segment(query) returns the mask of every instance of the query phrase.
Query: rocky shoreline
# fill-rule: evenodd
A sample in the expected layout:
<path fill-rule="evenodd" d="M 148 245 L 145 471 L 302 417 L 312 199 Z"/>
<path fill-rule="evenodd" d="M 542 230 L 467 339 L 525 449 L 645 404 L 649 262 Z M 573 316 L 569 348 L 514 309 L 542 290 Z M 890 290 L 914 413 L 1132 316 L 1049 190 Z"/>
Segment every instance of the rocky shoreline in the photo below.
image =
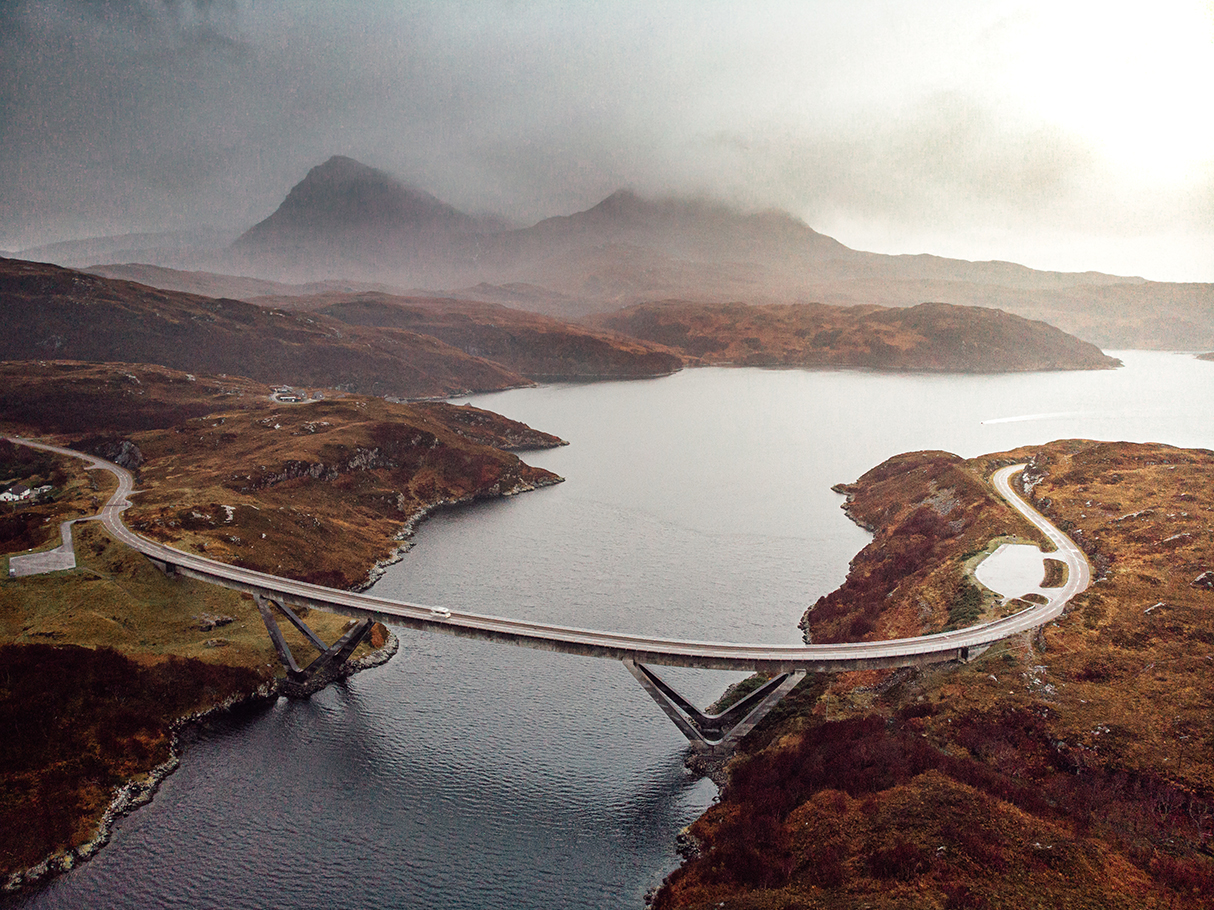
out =
<path fill-rule="evenodd" d="M 151 802 L 160 786 L 180 765 L 183 752 L 204 721 L 221 714 L 272 702 L 280 697 L 286 678 L 277 678 L 263 684 L 253 692 L 231 698 L 210 708 L 180 718 L 171 725 L 170 757 L 166 761 L 152 769 L 141 779 L 129 780 L 116 789 L 114 797 L 102 817 L 93 836 L 80 846 L 57 853 L 26 869 L 13 872 L 0 887 L 0 893 L 10 895 L 39 884 L 44 884 L 55 876 L 68 872 L 94 856 L 109 842 L 116 824 L 139 808 Z M 398 652 L 400 645 L 398 637 L 388 629 L 386 641 L 382 647 L 358 659 L 347 662 L 334 680 L 343 679 L 361 671 L 384 664 Z"/>
<path fill-rule="evenodd" d="M 350 590 L 359 593 L 367 591 L 385 574 L 388 568 L 402 561 L 404 557 L 413 546 L 413 539 L 419 526 L 439 510 L 467 504 L 479 499 L 490 498 L 497 496 L 506 497 L 548 486 L 552 486 L 564 482 L 564 478 L 558 477 L 553 480 L 540 480 L 533 483 L 521 480 L 514 486 L 506 490 L 491 488 L 488 494 L 469 494 L 463 497 L 439 500 L 420 509 L 401 525 L 394 538 L 399 543 L 387 556 L 372 565 L 365 581 Z"/>

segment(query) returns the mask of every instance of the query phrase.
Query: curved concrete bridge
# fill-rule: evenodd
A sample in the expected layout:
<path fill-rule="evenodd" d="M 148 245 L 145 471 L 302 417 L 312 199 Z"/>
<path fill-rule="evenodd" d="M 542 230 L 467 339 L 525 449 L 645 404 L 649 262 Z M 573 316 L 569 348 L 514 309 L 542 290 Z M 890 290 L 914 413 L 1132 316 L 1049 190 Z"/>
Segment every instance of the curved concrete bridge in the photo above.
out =
<path fill-rule="evenodd" d="M 375 621 L 532 648 L 622 661 L 697 748 L 729 747 L 752 728 L 807 673 L 902 667 L 965 660 L 989 644 L 1041 625 L 1060 615 L 1068 601 L 1090 585 L 1090 567 L 1080 548 L 1010 488 L 1010 478 L 1024 468 L 1023 464 L 1004 467 L 991 478 L 997 493 L 1046 535 L 1058 550 L 1050 555 L 1067 563 L 1067 584 L 1052 591 L 1047 603 L 995 621 L 943 633 L 885 641 L 803 645 L 742 644 L 648 637 L 519 620 L 398 601 L 320 586 L 233 566 L 179 550 L 133 533 L 121 520 L 133 490 L 133 476 L 124 468 L 94 456 L 18 437 L 8 437 L 12 442 L 81 459 L 118 477 L 118 488 L 98 516 L 115 539 L 144 554 L 163 570 L 253 594 L 291 677 L 302 682 L 344 660 Z M 659 665 L 760 672 L 775 678 L 720 716 L 702 713 L 659 678 L 647 665 Z M 333 611 L 362 621 L 331 648 L 315 637 L 291 610 L 292 605 Z M 296 666 L 273 620 L 270 605 L 275 606 L 323 652 L 307 670 Z"/>

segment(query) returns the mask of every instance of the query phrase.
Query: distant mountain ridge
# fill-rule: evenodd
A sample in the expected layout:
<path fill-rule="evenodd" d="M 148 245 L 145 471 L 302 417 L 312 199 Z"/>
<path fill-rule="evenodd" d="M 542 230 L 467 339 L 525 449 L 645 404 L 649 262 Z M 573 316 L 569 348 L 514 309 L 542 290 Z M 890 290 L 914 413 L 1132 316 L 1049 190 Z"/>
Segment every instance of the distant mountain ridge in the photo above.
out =
<path fill-rule="evenodd" d="M 816 284 L 841 280 L 971 280 L 1012 288 L 1047 288 L 1144 282 L 1140 279 L 1089 273 L 1044 272 L 1009 262 L 970 262 L 929 255 L 886 255 L 857 251 L 813 229 L 799 218 L 778 210 L 746 212 L 707 199 L 679 198 L 649 199 L 622 188 L 585 211 L 547 218 L 530 227 L 508 230 L 464 213 L 382 171 L 343 156 L 335 156 L 308 171 L 272 215 L 248 230 L 232 246 L 238 252 L 269 257 L 267 278 L 297 281 L 339 277 L 389 281 L 414 287 L 528 283 L 559 292 L 617 304 L 691 288 L 721 300 L 749 296 L 786 298 Z M 296 254 L 304 250 L 321 257 L 303 261 Z"/>
<path fill-rule="evenodd" d="M 859 254 L 830 237 L 816 232 L 799 219 L 777 209 L 745 214 L 723 204 L 705 200 L 671 198 L 651 200 L 625 189 L 617 191 L 590 209 L 575 214 L 545 219 L 532 227 L 512 232 L 511 241 L 525 246 L 537 243 L 567 247 L 589 241 L 598 244 L 629 244 L 656 248 L 669 255 L 698 260 L 709 256 L 741 259 L 766 247 L 783 247 L 785 253 L 820 260 L 849 259 Z"/>
<path fill-rule="evenodd" d="M 155 363 L 174 369 L 243 376 L 273 384 L 341 390 L 399 398 L 447 397 L 468 391 L 502 389 L 540 381 L 650 378 L 675 372 L 685 364 L 734 363 L 771 366 L 998 372 L 1049 369 L 1100 369 L 1118 365 L 1095 348 L 1052 327 L 988 309 L 927 303 L 913 308 L 835 307 L 818 304 L 755 305 L 670 302 L 642 305 L 600 317 L 597 325 L 579 325 L 493 303 L 447 298 L 340 292 L 255 298 L 249 302 L 163 290 L 38 263 L 0 259 L 0 360 L 57 360 Z"/>
<path fill-rule="evenodd" d="M 186 230 L 90 237 L 37 246 L 10 253 L 0 253 L 0 257 L 47 262 L 71 268 L 82 268 L 102 261 L 127 260 L 175 262 L 204 254 L 222 250 L 231 244 L 236 232 L 209 228 L 201 228 L 193 230 Z"/>
<path fill-rule="evenodd" d="M 332 280 L 307 284 L 290 284 L 264 279 L 219 274 L 208 272 L 188 271 L 134 263 L 121 265 L 95 266 L 82 270 L 91 274 L 123 281 L 130 281 L 157 288 L 217 298 L 221 297 L 245 300 L 256 297 L 306 295 L 326 293 L 389 292 L 397 289 L 379 283 Z"/>
<path fill-rule="evenodd" d="M 1175 284 L 1106 274 L 1041 271 L 1005 261 L 971 262 L 929 255 L 886 255 L 853 250 L 782 211 L 745 213 L 706 199 L 648 199 L 622 189 L 584 211 L 549 218 L 529 227 L 508 229 L 496 220 L 474 217 L 383 172 L 340 155 L 312 168 L 275 211 L 222 252 L 159 251 L 142 262 L 293 284 L 336 283 L 352 291 L 374 289 L 397 294 L 462 297 L 505 304 L 567 319 L 659 300 L 760 304 L 820 302 L 835 305 L 911 306 L 930 301 L 996 308 L 1049 323 L 1104 348 L 1214 349 L 1214 284 Z M 181 287 L 180 278 L 145 278 Z"/>

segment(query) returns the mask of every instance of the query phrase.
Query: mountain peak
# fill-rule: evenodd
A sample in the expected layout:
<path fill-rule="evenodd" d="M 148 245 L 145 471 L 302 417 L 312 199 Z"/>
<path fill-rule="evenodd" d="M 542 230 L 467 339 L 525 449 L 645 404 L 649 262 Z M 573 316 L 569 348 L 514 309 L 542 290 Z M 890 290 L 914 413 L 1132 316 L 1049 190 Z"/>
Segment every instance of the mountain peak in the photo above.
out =
<path fill-rule="evenodd" d="M 653 203 L 644 199 L 630 189 L 620 188 L 588 211 L 615 214 L 633 212 L 653 207 Z"/>
<path fill-rule="evenodd" d="M 677 197 L 653 198 L 642 196 L 631 189 L 623 188 L 616 191 L 582 214 L 596 218 L 628 219 L 647 218 L 674 219 L 701 218 L 707 215 L 723 215 L 735 217 L 739 214 L 722 203 L 709 202 L 701 199 Z"/>
<path fill-rule="evenodd" d="M 308 178 L 319 178 L 331 175 L 338 176 L 376 175 L 382 178 L 393 179 L 384 173 L 345 155 L 333 155 L 326 161 L 310 169 Z"/>
<path fill-rule="evenodd" d="M 656 219 L 667 221 L 696 222 L 718 226 L 736 226 L 747 225 L 752 229 L 779 230 L 792 230 L 821 238 L 801 219 L 785 211 L 774 209 L 748 211 L 722 201 L 693 196 L 685 197 L 646 198 L 629 189 L 620 189 L 580 215 L 598 219 L 627 220 Z"/>
<path fill-rule="evenodd" d="M 245 246 L 320 239 L 339 239 L 352 233 L 373 232 L 378 234 L 413 233 L 462 233 L 477 230 L 476 220 L 429 194 L 406 184 L 389 174 L 346 156 L 334 155 L 324 162 L 311 168 L 303 179 L 292 188 L 277 210 L 242 236 L 236 244 Z"/>
<path fill-rule="evenodd" d="M 767 257 L 784 267 L 793 261 L 804 262 L 848 257 L 854 253 L 837 241 L 813 230 L 801 219 L 780 210 L 747 211 L 729 203 L 700 196 L 647 198 L 629 189 L 619 189 L 591 208 L 575 214 L 550 218 L 529 230 L 533 233 L 566 245 L 577 239 L 598 244 L 619 243 L 649 247 L 681 260 L 705 262 L 735 261 L 752 256 Z"/>

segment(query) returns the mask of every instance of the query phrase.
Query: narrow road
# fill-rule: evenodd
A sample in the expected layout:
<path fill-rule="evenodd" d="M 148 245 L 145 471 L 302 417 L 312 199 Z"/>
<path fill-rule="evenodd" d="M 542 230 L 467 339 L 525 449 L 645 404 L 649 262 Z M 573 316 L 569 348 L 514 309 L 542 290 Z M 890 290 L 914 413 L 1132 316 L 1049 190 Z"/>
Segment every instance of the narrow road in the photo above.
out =
<path fill-rule="evenodd" d="M 1017 494 L 1010 485 L 1011 478 L 1027 465 L 1020 464 L 1002 468 L 993 475 L 991 481 L 997 492 L 1014 508 L 1046 535 L 1057 551 L 1049 555 L 1064 562 L 1068 570 L 1066 583 L 1058 589 L 1042 589 L 1050 601 L 1040 608 L 1045 617 L 1036 624 L 1040 625 L 1061 614 L 1067 602 L 1090 586 L 1090 566 L 1085 555 L 1074 542 Z M 1033 610 L 1034 615 L 1042 615 Z"/>
<path fill-rule="evenodd" d="M 9 436 L 11 442 L 82 459 L 115 475 L 119 486 L 99 515 L 112 537 L 176 573 L 242 591 L 348 615 L 434 631 L 540 649 L 647 664 L 776 673 L 803 670 L 817 672 L 898 667 L 968 659 L 971 650 L 1044 624 L 1060 614 L 1068 600 L 1088 586 L 1091 574 L 1085 556 L 1073 542 L 1011 489 L 1009 479 L 1026 465 L 1003 467 L 993 478 L 996 491 L 1059 547 L 1055 556 L 1068 564 L 1068 582 L 1044 604 L 999 620 L 944 633 L 886 641 L 784 646 L 655 638 L 516 620 L 397 601 L 319 586 L 232 566 L 178 550 L 135 534 L 121 521 L 133 490 L 133 475 L 116 464 L 64 448 Z"/>

